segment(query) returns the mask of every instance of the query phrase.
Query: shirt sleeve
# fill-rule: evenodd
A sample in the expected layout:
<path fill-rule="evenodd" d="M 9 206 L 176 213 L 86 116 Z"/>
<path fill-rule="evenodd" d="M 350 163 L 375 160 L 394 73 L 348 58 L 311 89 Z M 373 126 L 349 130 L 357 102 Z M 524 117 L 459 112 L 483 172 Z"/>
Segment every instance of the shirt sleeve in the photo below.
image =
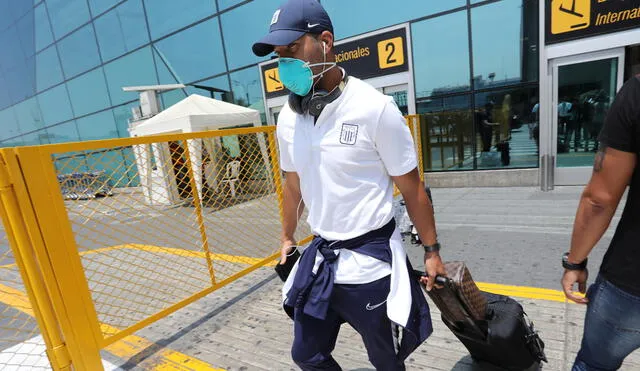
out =
<path fill-rule="evenodd" d="M 418 166 L 415 144 L 409 128 L 404 117 L 393 101 L 389 101 L 385 106 L 379 120 L 375 137 L 375 144 L 379 154 L 388 172 L 391 176 L 398 176 L 406 174 Z"/>
<path fill-rule="evenodd" d="M 276 130 L 277 139 L 279 152 L 279 157 L 280 167 L 283 171 L 288 172 L 296 172 L 293 162 L 292 158 L 293 148 L 293 130 L 284 123 L 277 125 Z"/>
<path fill-rule="evenodd" d="M 632 78 L 624 84 L 614 100 L 607 114 L 604 125 L 599 135 L 598 139 L 602 144 L 621 151 L 637 153 L 639 149 L 637 141 L 637 133 L 640 123 L 640 109 L 637 102 L 640 102 L 640 79 L 636 78 Z"/>

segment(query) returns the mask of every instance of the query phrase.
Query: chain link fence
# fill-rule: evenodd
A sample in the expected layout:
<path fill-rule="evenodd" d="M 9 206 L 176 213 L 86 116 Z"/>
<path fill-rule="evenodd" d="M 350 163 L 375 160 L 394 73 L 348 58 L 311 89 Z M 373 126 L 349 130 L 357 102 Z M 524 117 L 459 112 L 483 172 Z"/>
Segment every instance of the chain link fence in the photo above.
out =
<path fill-rule="evenodd" d="M 53 153 L 52 158 L 61 187 L 66 209 L 103 336 L 107 338 L 135 325 L 181 306 L 191 299 L 234 278 L 278 252 L 280 229 L 280 211 L 273 163 L 274 141 L 267 138 L 273 132 L 213 136 L 196 139 L 181 139 L 120 147 L 109 147 L 66 153 Z M 309 233 L 302 228 L 299 233 Z"/>

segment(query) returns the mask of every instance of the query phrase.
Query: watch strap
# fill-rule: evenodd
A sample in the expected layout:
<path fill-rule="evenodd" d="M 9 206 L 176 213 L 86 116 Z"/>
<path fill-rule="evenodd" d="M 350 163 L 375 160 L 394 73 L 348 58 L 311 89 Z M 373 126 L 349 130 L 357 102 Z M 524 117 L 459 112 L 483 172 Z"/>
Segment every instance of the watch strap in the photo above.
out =
<path fill-rule="evenodd" d="M 565 269 L 572 270 L 585 270 L 587 266 L 588 258 L 585 258 L 581 263 L 575 264 L 577 263 L 572 263 L 568 261 L 569 252 L 568 252 L 563 255 L 562 264 L 562 265 Z"/>
<path fill-rule="evenodd" d="M 423 243 L 423 247 L 425 251 L 426 252 L 428 253 L 433 252 L 439 252 L 441 247 L 439 243 L 436 242 L 435 244 L 431 245 L 424 245 Z"/>

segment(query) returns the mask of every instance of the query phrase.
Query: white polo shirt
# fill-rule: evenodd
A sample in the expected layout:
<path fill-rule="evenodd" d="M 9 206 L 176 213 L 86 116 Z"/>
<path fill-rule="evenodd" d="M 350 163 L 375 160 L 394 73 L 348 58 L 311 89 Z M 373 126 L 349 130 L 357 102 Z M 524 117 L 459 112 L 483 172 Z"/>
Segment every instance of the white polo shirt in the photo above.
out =
<path fill-rule="evenodd" d="M 315 124 L 312 116 L 295 114 L 287 104 L 280 113 L 277 124 L 277 135 L 280 152 L 280 166 L 285 171 L 298 173 L 302 197 L 308 210 L 308 223 L 314 233 L 330 241 L 350 239 L 383 226 L 392 219 L 393 183 L 390 176 L 404 175 L 418 166 L 413 139 L 405 120 L 392 98 L 383 94 L 357 78 L 350 77 L 340 97 L 326 106 Z M 390 274 L 389 264 L 349 250 L 338 250 L 339 255 L 335 283 L 363 283 L 370 282 Z M 320 254 L 316 263 L 322 260 Z"/>

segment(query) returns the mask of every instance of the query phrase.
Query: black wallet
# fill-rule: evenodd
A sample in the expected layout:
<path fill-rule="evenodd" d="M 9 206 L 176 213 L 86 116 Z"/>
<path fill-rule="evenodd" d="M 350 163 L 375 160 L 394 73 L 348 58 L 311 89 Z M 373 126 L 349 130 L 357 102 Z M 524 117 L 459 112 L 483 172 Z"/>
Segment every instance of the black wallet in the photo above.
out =
<path fill-rule="evenodd" d="M 288 255 L 284 265 L 279 263 L 275 265 L 275 270 L 278 275 L 283 282 L 286 281 L 294 265 L 301 255 L 297 248 L 298 247 L 294 247 L 294 251 Z"/>

